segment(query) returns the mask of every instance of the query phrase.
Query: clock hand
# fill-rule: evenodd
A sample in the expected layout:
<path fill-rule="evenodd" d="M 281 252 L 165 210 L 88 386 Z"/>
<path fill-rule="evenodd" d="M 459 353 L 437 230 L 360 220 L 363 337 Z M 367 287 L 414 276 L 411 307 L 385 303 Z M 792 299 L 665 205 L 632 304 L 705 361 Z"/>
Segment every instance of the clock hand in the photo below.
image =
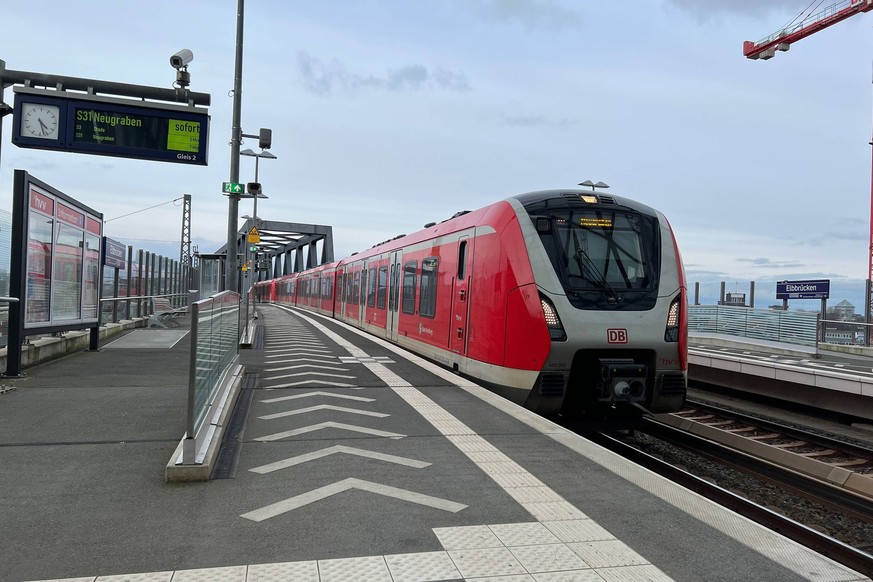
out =
<path fill-rule="evenodd" d="M 49 132 L 48 128 L 40 118 L 37 119 L 37 120 L 39 124 L 42 129 L 42 135 L 47 135 L 50 133 Z"/>

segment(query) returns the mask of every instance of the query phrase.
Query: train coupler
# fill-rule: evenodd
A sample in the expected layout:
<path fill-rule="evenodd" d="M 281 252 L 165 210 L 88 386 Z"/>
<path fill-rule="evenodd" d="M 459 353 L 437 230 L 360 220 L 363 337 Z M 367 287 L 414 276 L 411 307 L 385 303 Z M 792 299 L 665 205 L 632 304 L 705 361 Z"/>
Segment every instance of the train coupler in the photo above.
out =
<path fill-rule="evenodd" d="M 631 359 L 614 359 L 602 358 L 599 360 L 600 366 L 600 373 L 602 381 L 601 388 L 601 398 L 608 400 L 626 401 L 632 403 L 645 400 L 647 369 L 646 365 L 636 363 Z"/>

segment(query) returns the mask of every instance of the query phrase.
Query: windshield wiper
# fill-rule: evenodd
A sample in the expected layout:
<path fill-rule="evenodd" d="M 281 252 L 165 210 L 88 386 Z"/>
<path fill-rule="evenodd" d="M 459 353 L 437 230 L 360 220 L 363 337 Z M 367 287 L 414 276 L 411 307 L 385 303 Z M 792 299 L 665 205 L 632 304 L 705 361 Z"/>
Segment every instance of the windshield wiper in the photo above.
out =
<path fill-rule="evenodd" d="M 583 249 L 578 239 L 578 235 L 574 229 L 573 234 L 576 243 L 575 258 L 582 274 L 589 273 L 586 277 L 591 282 L 600 287 L 600 291 L 603 297 L 610 303 L 614 304 L 620 302 L 620 297 L 601 271 L 597 267 Z"/>

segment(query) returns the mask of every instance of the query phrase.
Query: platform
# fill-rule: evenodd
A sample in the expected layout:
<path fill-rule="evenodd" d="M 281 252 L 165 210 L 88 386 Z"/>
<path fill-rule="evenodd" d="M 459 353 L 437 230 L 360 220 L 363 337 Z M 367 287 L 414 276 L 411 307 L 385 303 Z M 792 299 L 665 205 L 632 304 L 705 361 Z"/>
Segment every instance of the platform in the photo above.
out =
<path fill-rule="evenodd" d="M 393 581 L 470 580 L 536 581 L 701 580 L 864 580 L 868 579 L 671 483 L 451 373 L 329 319 L 262 304 L 254 348 L 241 352 L 247 374 L 236 420 L 217 477 L 207 483 L 165 484 L 162 471 L 184 430 L 187 340 L 175 330 L 137 330 L 97 353 L 83 352 L 34 369 L 0 400 L 0 580 L 164 581 L 345 580 Z"/>
<path fill-rule="evenodd" d="M 873 421 L 873 356 L 798 346 L 781 343 L 709 334 L 694 334 L 689 337 L 689 379 L 693 382 L 701 382 L 752 393 Z"/>

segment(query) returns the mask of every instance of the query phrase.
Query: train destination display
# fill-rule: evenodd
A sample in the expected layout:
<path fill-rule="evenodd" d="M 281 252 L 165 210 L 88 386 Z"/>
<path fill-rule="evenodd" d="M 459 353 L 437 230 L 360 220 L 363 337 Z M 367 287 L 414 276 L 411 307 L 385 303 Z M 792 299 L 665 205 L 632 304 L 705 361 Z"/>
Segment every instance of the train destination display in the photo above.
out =
<path fill-rule="evenodd" d="M 209 115 L 203 109 L 177 105 L 142 104 L 115 99 L 82 98 L 78 99 L 41 94 L 16 93 L 13 142 L 20 147 L 47 149 L 199 165 L 207 165 Z"/>
<path fill-rule="evenodd" d="M 76 107 L 75 113 L 74 142 L 147 149 L 152 150 L 166 150 L 189 153 L 196 156 L 199 151 L 201 123 L 197 121 L 192 121 L 145 115 L 134 115 L 126 113 L 110 113 L 89 108 Z"/>

